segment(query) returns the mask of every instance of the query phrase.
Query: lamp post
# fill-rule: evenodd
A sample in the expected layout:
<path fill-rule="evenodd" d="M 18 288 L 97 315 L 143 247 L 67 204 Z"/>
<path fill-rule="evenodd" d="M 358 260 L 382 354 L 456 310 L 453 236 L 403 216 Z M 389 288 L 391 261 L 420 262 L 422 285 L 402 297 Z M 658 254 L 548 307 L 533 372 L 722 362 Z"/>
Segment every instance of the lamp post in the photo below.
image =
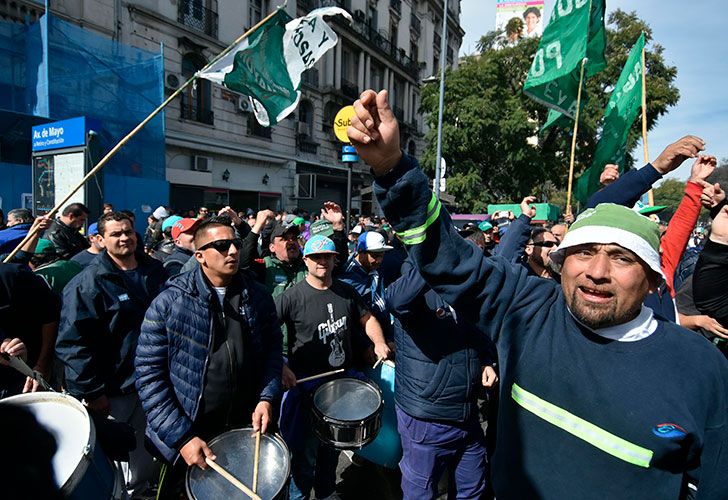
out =
<path fill-rule="evenodd" d="M 434 190 L 435 195 L 439 200 L 440 194 L 441 162 L 442 154 L 442 138 L 443 118 L 444 102 L 445 80 L 446 57 L 447 35 L 448 0 L 443 0 L 442 32 L 440 50 L 440 81 L 439 100 L 438 119 L 437 138 L 436 161 L 435 169 Z"/>

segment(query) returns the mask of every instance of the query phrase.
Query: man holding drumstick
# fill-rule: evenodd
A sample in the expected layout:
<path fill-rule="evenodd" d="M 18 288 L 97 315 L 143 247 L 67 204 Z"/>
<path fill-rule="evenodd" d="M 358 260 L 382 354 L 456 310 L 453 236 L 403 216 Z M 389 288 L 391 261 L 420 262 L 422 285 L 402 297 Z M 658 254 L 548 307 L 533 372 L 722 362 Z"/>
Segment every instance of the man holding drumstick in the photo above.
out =
<path fill-rule="evenodd" d="M 288 333 L 288 366 L 298 378 L 353 366 L 352 338 L 357 327 L 362 328 L 373 344 L 376 357 L 387 360 L 391 354 L 380 325 L 357 293 L 351 286 L 332 278 L 337 252 L 334 242 L 325 236 L 315 235 L 304 246 L 304 260 L 308 273 L 304 279 L 276 298 L 276 307 L 282 324 L 286 325 Z M 309 396 L 321 383 L 331 379 L 321 379 L 296 386 L 288 391 L 281 410 L 281 431 L 292 453 L 292 477 L 289 491 L 291 500 L 308 499 L 313 488 L 317 498 L 324 499 L 335 494 L 337 464 L 339 452 L 330 446 L 320 442 L 314 434 L 309 418 L 310 411 Z"/>
<path fill-rule="evenodd" d="M 228 217 L 213 217 L 200 222 L 194 234 L 195 258 L 199 264 L 196 269 L 179 275 L 170 280 L 167 288 L 151 304 L 143 322 L 135 359 L 138 389 L 147 420 L 147 436 L 167 463 L 175 465 L 166 471 L 159 487 L 164 497 L 172 496 L 181 485 L 187 464 L 206 468 L 205 458 L 216 459 L 206 441 L 222 432 L 252 424 L 254 430 L 265 432 L 272 421 L 281 395 L 282 342 L 273 300 L 264 287 L 238 270 L 241 240 L 236 238 Z"/>

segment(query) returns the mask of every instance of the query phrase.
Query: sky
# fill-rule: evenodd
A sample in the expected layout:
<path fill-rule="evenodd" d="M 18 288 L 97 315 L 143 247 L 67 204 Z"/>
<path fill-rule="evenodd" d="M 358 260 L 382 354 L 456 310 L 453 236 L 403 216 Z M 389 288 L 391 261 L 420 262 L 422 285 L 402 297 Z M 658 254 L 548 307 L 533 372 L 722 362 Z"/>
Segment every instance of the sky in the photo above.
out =
<path fill-rule="evenodd" d="M 701 0 L 689 3 L 682 0 L 607 0 L 607 13 L 620 8 L 626 11 L 636 11 L 638 16 L 652 27 L 654 40 L 664 47 L 664 56 L 666 63 L 678 67 L 678 75 L 675 82 L 680 92 L 680 100 L 658 122 L 648 134 L 648 143 L 651 159 L 655 159 L 666 146 L 687 134 L 695 134 L 706 141 L 706 153 L 720 158 L 728 158 L 728 39 L 728 26 L 725 21 L 725 2 L 716 0 Z M 462 0 L 460 22 L 466 33 L 460 51 L 461 55 L 472 54 L 481 35 L 494 29 L 496 0 Z M 688 160 L 669 176 L 685 181 L 689 176 L 692 161 Z M 545 19 L 549 18 L 555 0 L 545 0 Z M 640 140 L 635 157 L 642 157 L 642 144 Z"/>

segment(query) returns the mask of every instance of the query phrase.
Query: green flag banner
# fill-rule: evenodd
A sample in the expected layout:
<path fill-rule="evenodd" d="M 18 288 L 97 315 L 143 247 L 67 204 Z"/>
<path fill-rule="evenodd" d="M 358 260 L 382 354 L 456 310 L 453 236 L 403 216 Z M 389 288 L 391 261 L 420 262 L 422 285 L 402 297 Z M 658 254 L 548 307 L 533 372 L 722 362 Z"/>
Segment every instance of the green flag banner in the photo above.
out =
<path fill-rule="evenodd" d="M 524 93 L 544 105 L 574 119 L 580 76 L 580 67 L 582 60 L 586 58 L 585 76 L 590 77 L 602 70 L 606 65 L 605 55 L 606 35 L 604 24 L 605 0 L 558 0 L 554 6 L 549 23 L 544 32 L 524 86 Z"/>
<path fill-rule="evenodd" d="M 326 16 L 341 15 L 352 21 L 350 14 L 343 9 L 336 7 L 326 7 L 314 10 L 304 17 L 293 19 L 282 9 L 227 54 L 204 71 L 200 72 L 198 76 L 249 96 L 257 121 L 264 126 L 275 125 L 295 109 L 300 99 L 301 74 L 323 56 L 325 52 L 336 45 L 338 38 L 336 34 L 322 19 Z"/>
<path fill-rule="evenodd" d="M 645 45 L 645 38 L 643 32 L 633 47 L 610 98 L 604 115 L 602 131 L 591 166 L 577 179 L 575 195 L 580 202 L 585 203 L 591 195 L 599 189 L 599 178 L 605 164 L 617 164 L 623 171 L 628 135 L 632 124 L 641 107 L 642 99 L 642 80 L 643 76 L 641 56 Z"/>

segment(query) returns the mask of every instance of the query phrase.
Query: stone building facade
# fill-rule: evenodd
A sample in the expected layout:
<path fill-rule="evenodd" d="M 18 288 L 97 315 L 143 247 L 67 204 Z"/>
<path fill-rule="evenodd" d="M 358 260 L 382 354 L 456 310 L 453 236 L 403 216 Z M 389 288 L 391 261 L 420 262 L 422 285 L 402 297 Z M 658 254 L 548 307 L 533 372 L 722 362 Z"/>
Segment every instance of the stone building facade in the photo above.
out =
<path fill-rule="evenodd" d="M 294 18 L 318 7 L 336 5 L 347 9 L 355 19 L 351 25 L 339 17 L 328 21 L 339 35 L 340 43 L 304 74 L 301 103 L 294 113 L 271 129 L 258 126 L 245 97 L 202 80 L 187 89 L 165 110 L 166 176 L 170 186 L 170 205 L 180 211 L 204 205 L 214 208 L 228 204 L 239 210 L 265 208 L 318 210 L 322 201 L 332 200 L 345 205 L 347 169 L 340 159 L 341 144 L 336 140 L 331 126 L 338 109 L 354 101 L 364 88 L 388 89 L 394 110 L 401 123 L 403 149 L 416 155 L 422 151 L 425 123 L 419 111 L 421 80 L 438 72 L 441 57 L 446 57 L 449 65 L 457 65 L 457 57 L 464 32 L 459 24 L 460 0 L 450 0 L 447 54 L 440 54 L 440 37 L 443 3 L 439 0 L 289 0 L 285 10 Z M 267 0 L 49 0 L 53 14 L 126 44 L 164 53 L 164 84 L 167 97 L 244 31 L 262 19 L 277 3 Z M 371 212 L 371 194 L 359 195 L 360 189 L 370 183 L 368 169 L 362 164 L 354 165 L 353 209 Z M 18 0 L 36 13 L 39 4 Z"/>

